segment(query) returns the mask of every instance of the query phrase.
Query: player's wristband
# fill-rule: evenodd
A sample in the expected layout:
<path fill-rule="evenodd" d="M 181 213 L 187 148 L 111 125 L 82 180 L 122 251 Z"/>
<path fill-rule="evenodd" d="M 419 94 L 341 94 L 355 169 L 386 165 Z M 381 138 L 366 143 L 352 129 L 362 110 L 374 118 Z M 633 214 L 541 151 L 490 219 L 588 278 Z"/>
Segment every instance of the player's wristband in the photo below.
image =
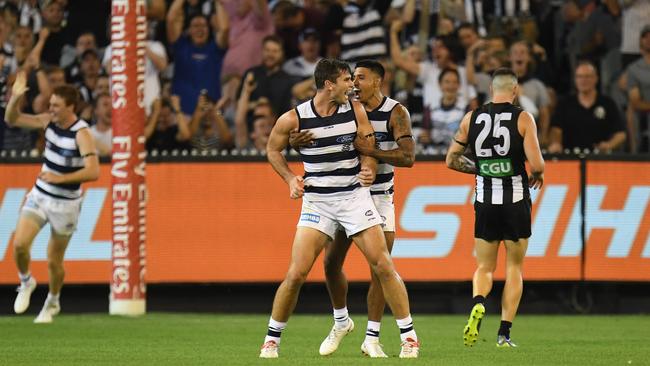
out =
<path fill-rule="evenodd" d="M 93 156 L 97 155 L 96 153 L 92 152 L 82 155 L 82 158 L 89 157 L 89 156 Z"/>
<path fill-rule="evenodd" d="M 394 141 L 397 142 L 401 139 L 404 138 L 411 138 L 412 140 L 413 136 L 411 135 L 403 135 L 399 137 Z"/>

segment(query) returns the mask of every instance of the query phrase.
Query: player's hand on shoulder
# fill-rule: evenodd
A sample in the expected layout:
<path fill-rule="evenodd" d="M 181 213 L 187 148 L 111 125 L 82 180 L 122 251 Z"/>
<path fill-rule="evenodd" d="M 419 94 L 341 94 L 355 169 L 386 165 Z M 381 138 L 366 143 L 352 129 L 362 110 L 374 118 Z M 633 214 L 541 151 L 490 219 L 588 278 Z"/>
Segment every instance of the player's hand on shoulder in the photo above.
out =
<path fill-rule="evenodd" d="M 289 143 L 291 147 L 297 150 L 301 147 L 310 146 L 313 142 L 314 136 L 312 132 L 303 130 L 302 132 L 297 129 L 292 129 L 289 134 Z"/>
<path fill-rule="evenodd" d="M 544 176 L 543 173 L 539 173 L 533 172 L 529 177 L 529 187 L 535 189 L 540 189 L 543 185 L 544 180 Z"/>
<path fill-rule="evenodd" d="M 304 194 L 304 187 L 303 178 L 300 176 L 294 176 L 289 182 L 290 194 L 290 198 L 293 199 L 297 199 L 301 198 Z"/>
<path fill-rule="evenodd" d="M 375 172 L 371 169 L 367 167 L 362 167 L 358 175 L 357 176 L 361 185 L 365 187 L 368 187 L 372 185 L 375 179 Z"/>
<path fill-rule="evenodd" d="M 371 134 L 366 136 L 361 136 L 357 135 L 354 141 L 354 146 L 357 151 L 362 155 L 371 156 L 375 149 L 375 145 L 373 137 L 375 135 Z"/>

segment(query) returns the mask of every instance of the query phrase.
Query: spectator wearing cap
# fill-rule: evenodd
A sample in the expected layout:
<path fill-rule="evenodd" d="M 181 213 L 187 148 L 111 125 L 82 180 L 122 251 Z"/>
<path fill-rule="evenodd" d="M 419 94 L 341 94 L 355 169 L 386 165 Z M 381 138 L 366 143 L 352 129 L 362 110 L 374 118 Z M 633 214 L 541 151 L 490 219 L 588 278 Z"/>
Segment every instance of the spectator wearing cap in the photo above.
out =
<path fill-rule="evenodd" d="M 550 144 L 548 148 L 550 153 L 558 153 L 566 149 L 596 149 L 607 152 L 618 149 L 625 141 L 626 137 L 624 126 L 617 107 L 613 100 L 607 96 L 600 94 L 596 86 L 598 82 L 598 74 L 595 66 L 587 61 L 581 61 L 574 72 L 575 86 L 578 93 L 560 100 L 554 113 L 550 135 Z"/>
<path fill-rule="evenodd" d="M 627 86 L 629 105 L 629 111 L 627 115 L 628 125 L 628 130 L 630 134 L 630 147 L 633 152 L 650 152 L 650 23 L 642 29 L 640 34 L 639 45 L 641 57 L 629 65 L 626 71 Z"/>
<path fill-rule="evenodd" d="M 320 39 L 320 34 L 313 28 L 307 28 L 302 32 L 298 38 L 300 42 L 300 55 L 293 58 L 284 63 L 282 67 L 287 74 L 300 78 L 302 80 L 310 78 L 314 75 L 314 70 L 316 70 L 316 65 L 322 58 L 320 55 L 320 48 L 321 44 Z"/>
<path fill-rule="evenodd" d="M 275 4 L 272 10 L 272 14 L 276 33 L 283 41 L 285 56 L 289 59 L 297 57 L 301 54 L 301 49 L 300 45 L 302 41 L 300 37 L 308 28 L 318 33 L 319 39 L 323 36 L 324 32 L 325 15 L 318 9 L 311 7 L 301 7 L 287 0 L 281 0 Z"/>
<path fill-rule="evenodd" d="M 196 14 L 190 19 L 187 34 L 183 34 L 182 28 L 184 16 L 182 9 L 185 0 L 174 0 L 167 16 L 167 39 L 172 45 L 174 60 L 174 74 L 172 84 L 172 93 L 179 96 L 181 100 L 181 110 L 189 116 L 193 113 L 200 93 L 203 89 L 211 99 L 215 101 L 221 99 L 221 71 L 224 60 L 225 50 L 228 44 L 228 37 L 229 21 L 220 5 L 217 10 L 218 20 L 212 24 L 216 35 L 212 41 L 210 23 L 204 15 Z"/>

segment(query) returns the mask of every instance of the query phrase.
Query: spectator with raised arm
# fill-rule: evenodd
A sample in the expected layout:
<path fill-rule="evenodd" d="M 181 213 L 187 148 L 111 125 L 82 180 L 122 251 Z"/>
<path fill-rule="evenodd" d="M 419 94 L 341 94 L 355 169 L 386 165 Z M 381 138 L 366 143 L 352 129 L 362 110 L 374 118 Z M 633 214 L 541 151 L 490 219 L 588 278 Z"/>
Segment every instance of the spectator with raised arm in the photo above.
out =
<path fill-rule="evenodd" d="M 456 64 L 452 51 L 455 47 L 452 38 L 448 36 L 438 37 L 434 42 L 432 50 L 432 55 L 433 61 L 425 60 L 421 62 L 417 62 L 403 55 L 399 41 L 399 33 L 402 29 L 403 25 L 401 21 L 396 21 L 391 24 L 390 43 L 391 57 L 395 65 L 410 74 L 416 76 L 418 81 L 423 84 L 423 103 L 425 108 L 430 112 L 435 108 L 439 106 L 442 98 L 442 92 L 438 80 L 441 70 L 448 68 L 456 69 L 460 77 L 459 101 L 463 104 L 468 104 L 471 110 L 478 106 L 476 99 L 477 95 L 476 90 L 467 81 L 465 68 Z"/>
<path fill-rule="evenodd" d="M 153 102 L 161 97 L 160 73 L 164 71 L 168 65 L 167 53 L 164 46 L 161 42 L 150 39 L 146 42 L 145 53 L 146 62 L 145 67 L 144 92 L 144 100 L 145 112 L 147 115 L 151 113 L 151 106 Z M 110 74 L 111 56 L 111 46 L 109 45 L 105 50 L 102 63 L 106 71 Z"/>
<path fill-rule="evenodd" d="M 193 148 L 202 151 L 216 149 L 227 149 L 233 146 L 233 136 L 221 112 L 217 107 L 214 101 L 210 100 L 206 94 L 201 94 L 198 99 L 195 110 L 190 123 L 191 144 Z"/>
<path fill-rule="evenodd" d="M 265 38 L 262 43 L 262 64 L 254 67 L 246 71 L 239 95 L 242 99 L 242 92 L 246 84 L 254 84 L 255 88 L 250 88 L 249 102 L 254 103 L 263 97 L 267 98 L 270 102 L 274 110 L 280 115 L 292 108 L 292 98 L 299 98 L 299 89 L 300 85 L 296 84 L 296 78 L 292 77 L 285 72 L 282 68 L 284 58 L 281 40 L 278 36 L 273 35 Z M 252 120 L 248 120 L 249 126 Z M 249 106 L 248 111 L 252 110 Z"/>
<path fill-rule="evenodd" d="M 224 80 L 224 92 L 226 102 L 236 102 L 238 89 L 240 88 L 241 81 L 246 70 L 262 62 L 262 55 L 259 48 L 264 38 L 274 33 L 274 27 L 267 0 L 218 0 L 222 6 L 230 22 L 230 30 L 228 36 L 228 42 L 229 46 L 225 56 L 222 73 Z"/>
<path fill-rule="evenodd" d="M 43 21 L 43 26 L 49 28 L 50 32 L 44 47 L 42 55 L 42 60 L 45 64 L 52 65 L 60 65 L 61 55 L 65 45 L 71 43 L 70 35 L 66 26 L 64 26 L 64 6 L 59 0 L 47 0 L 42 3 L 41 14 Z"/>
<path fill-rule="evenodd" d="M 191 135 L 187 118 L 180 109 L 180 97 L 172 95 L 169 99 L 156 99 L 152 105 L 152 112 L 148 117 L 144 132 L 145 136 L 147 140 L 146 147 L 148 151 L 156 150 L 163 151 L 168 151 L 186 149 L 192 148 L 189 142 Z"/>
<path fill-rule="evenodd" d="M 227 17 L 221 16 L 213 26 L 215 35 L 214 39 L 211 39 L 211 28 L 209 19 L 202 14 L 195 14 L 189 21 L 189 26 L 185 35 L 183 32 L 184 15 L 182 10 L 185 0 L 174 0 L 167 16 L 167 40 L 172 45 L 174 60 L 174 74 L 172 84 L 172 93 L 179 96 L 181 100 L 181 109 L 185 114 L 192 115 L 201 90 L 206 90 L 209 97 L 214 100 L 219 100 L 221 96 L 221 71 L 225 53 L 225 49 L 228 45 L 228 29 L 229 25 Z M 218 7 L 217 14 L 225 14 Z M 216 4 L 222 4 L 218 0 Z"/>

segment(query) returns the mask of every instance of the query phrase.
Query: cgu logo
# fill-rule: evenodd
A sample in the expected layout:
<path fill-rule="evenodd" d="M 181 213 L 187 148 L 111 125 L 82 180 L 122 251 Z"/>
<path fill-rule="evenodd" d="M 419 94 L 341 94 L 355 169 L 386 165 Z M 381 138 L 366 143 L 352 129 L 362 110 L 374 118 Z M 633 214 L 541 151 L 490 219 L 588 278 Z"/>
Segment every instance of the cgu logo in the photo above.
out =
<path fill-rule="evenodd" d="M 493 159 L 489 160 L 483 160 L 479 161 L 479 167 L 481 175 L 494 177 L 498 177 L 509 176 L 513 175 L 513 170 L 512 165 L 510 159 Z"/>
<path fill-rule="evenodd" d="M 393 253 L 394 258 L 445 258 L 452 252 L 462 226 L 464 232 L 473 232 L 473 216 L 464 219 L 455 212 L 429 212 L 427 206 L 473 205 L 472 186 L 465 186 L 419 186 L 410 191 L 404 203 L 399 222 L 403 231 L 415 233 L 430 233 L 431 237 L 414 239 L 396 238 Z M 601 209 L 608 187 L 603 185 L 588 185 L 585 219 L 587 240 L 594 229 L 610 229 L 614 231 L 607 246 L 606 258 L 625 258 L 629 256 L 650 201 L 650 186 L 631 186 L 622 209 L 616 210 Z M 567 198 L 568 185 L 546 185 L 541 194 L 537 191 L 531 191 L 532 201 L 536 204 L 534 210 L 535 215 L 532 224 L 532 236 L 529 240 L 527 257 L 543 257 L 550 254 L 562 257 L 578 257 L 582 248 L 580 233 L 581 221 L 579 197 L 573 202 L 570 214 L 564 216 L 569 218 L 557 253 L 548 253 L 547 249 L 558 222 L 562 216 L 562 208 Z M 643 241 L 642 258 L 650 258 L 650 234 Z"/>
<path fill-rule="evenodd" d="M 399 223 L 404 231 L 414 233 L 431 233 L 430 237 L 413 239 L 397 237 L 392 256 L 399 258 L 446 258 L 452 251 L 462 227 L 463 232 L 472 232 L 473 217 L 462 217 L 454 212 L 429 212 L 428 206 L 460 206 L 473 204 L 472 185 L 437 186 L 417 186 L 408 193 L 399 216 Z M 541 194 L 532 190 L 532 199 L 535 204 L 535 214 L 527 257 L 542 257 L 551 254 L 561 257 L 576 257 L 580 255 L 581 246 L 580 233 L 581 219 L 579 198 L 571 203 L 571 213 L 563 215 L 562 208 L 565 203 L 569 189 L 567 185 L 546 185 Z M 623 207 L 615 210 L 600 209 L 609 188 L 603 185 L 587 185 L 586 220 L 587 241 L 592 231 L 598 229 L 610 229 L 614 231 L 607 246 L 606 258 L 628 258 L 650 202 L 650 186 L 634 185 L 629 188 Z M 71 240 L 65 258 L 74 261 L 93 260 L 111 260 L 111 240 L 101 241 L 92 240 L 97 223 L 109 192 L 107 188 L 94 188 L 86 190 L 77 230 Z M 19 216 L 21 207 L 28 190 L 23 188 L 13 188 L 5 190 L 0 202 L 0 261 L 4 260 Z M 46 226 L 33 241 L 32 260 L 45 260 L 49 230 Z M 569 218 L 557 253 L 547 253 L 556 226 L 562 216 Z M 650 258 L 650 234 L 643 241 L 642 258 Z"/>

